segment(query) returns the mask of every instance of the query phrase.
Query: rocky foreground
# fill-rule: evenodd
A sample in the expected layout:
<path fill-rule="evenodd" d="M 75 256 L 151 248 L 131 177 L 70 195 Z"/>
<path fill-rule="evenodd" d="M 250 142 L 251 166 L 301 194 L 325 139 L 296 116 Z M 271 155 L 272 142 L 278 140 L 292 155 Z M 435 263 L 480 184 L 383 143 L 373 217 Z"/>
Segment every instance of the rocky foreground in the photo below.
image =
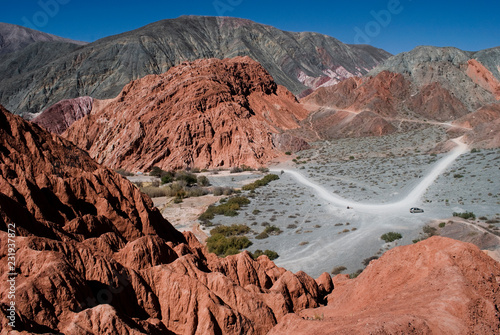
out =
<path fill-rule="evenodd" d="M 221 259 L 207 252 L 190 233 L 180 234 L 153 207 L 151 200 L 118 174 L 98 164 L 86 153 L 67 141 L 0 108 L 0 239 L 3 246 L 7 244 L 7 225 L 16 225 L 16 330 L 25 333 L 102 334 L 314 334 L 375 333 L 379 334 L 412 333 L 494 334 L 500 330 L 500 264 L 472 245 L 438 237 L 414 245 L 396 248 L 371 263 L 359 277 L 351 280 L 341 275 L 332 279 L 326 272 L 316 280 L 301 271 L 295 274 L 278 267 L 264 255 L 254 261 L 247 252 Z M 2 333 L 8 333 L 8 273 L 2 270 L 0 286 Z M 0 254 L 0 267 L 7 270 L 7 251 L 2 247 Z"/>
<path fill-rule="evenodd" d="M 325 274 L 316 281 L 304 273 L 293 274 L 275 265 L 264 256 L 255 261 L 246 253 L 222 259 L 208 253 L 191 234 L 181 234 L 172 227 L 153 206 L 152 201 L 124 178 L 92 160 L 87 154 L 69 142 L 9 113 L 2 106 L 0 113 L 0 238 L 2 245 L 7 245 L 8 238 L 7 227 L 16 226 L 16 329 L 29 333 L 102 334 L 236 334 L 265 334 L 288 313 L 319 306 L 333 287 L 330 276 Z M 8 330 L 8 273 L 2 270 L 0 291 L 3 330 Z M 0 262 L 2 269 L 7 269 L 7 250 L 1 247 Z"/>

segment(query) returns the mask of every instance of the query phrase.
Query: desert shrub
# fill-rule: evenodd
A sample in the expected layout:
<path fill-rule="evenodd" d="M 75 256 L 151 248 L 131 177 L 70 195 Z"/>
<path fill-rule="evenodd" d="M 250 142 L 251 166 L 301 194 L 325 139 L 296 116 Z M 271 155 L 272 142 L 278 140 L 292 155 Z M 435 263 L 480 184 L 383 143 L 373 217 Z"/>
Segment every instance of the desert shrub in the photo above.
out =
<path fill-rule="evenodd" d="M 289 151 L 285 152 L 285 155 L 289 155 L 293 154 Z"/>
<path fill-rule="evenodd" d="M 373 260 L 375 260 L 379 258 L 378 256 L 371 256 L 371 257 L 364 259 L 362 263 L 365 267 L 369 265 L 369 263 Z"/>
<path fill-rule="evenodd" d="M 243 236 L 236 236 L 226 237 L 221 234 L 216 234 L 207 238 L 206 242 L 209 252 L 214 253 L 220 256 L 226 256 L 232 254 L 238 253 L 240 250 L 248 247 L 252 244 L 247 237 Z"/>
<path fill-rule="evenodd" d="M 352 280 L 353 279 L 357 277 L 362 273 L 363 269 L 360 269 L 355 272 L 350 274 L 349 276 Z"/>
<path fill-rule="evenodd" d="M 213 191 L 214 196 L 226 195 L 230 195 L 234 193 L 234 189 L 229 187 L 215 187 L 214 186 Z"/>
<path fill-rule="evenodd" d="M 266 232 L 262 232 L 256 236 L 254 237 L 257 239 L 264 239 L 269 237 L 269 236 Z"/>
<path fill-rule="evenodd" d="M 466 212 L 461 213 L 457 212 L 453 212 L 452 216 L 453 215 L 455 217 L 459 217 L 465 219 L 475 219 L 476 217 L 474 213 L 466 211 Z"/>
<path fill-rule="evenodd" d="M 118 169 L 116 170 L 115 171 L 115 172 L 121 175 L 126 177 L 127 176 L 131 176 L 135 175 L 133 173 L 128 171 L 124 169 Z"/>
<path fill-rule="evenodd" d="M 265 186 L 271 182 L 271 181 L 278 180 L 279 178 L 279 176 L 274 174 L 269 174 L 258 180 L 254 182 L 243 186 L 241 190 L 245 190 L 249 191 L 254 190 L 259 187 Z"/>
<path fill-rule="evenodd" d="M 269 226 L 267 226 L 264 231 L 266 233 L 269 235 L 278 235 L 282 233 L 282 230 L 279 228 L 273 225 Z"/>
<path fill-rule="evenodd" d="M 296 224 L 290 224 L 286 227 L 289 229 L 294 229 L 298 227 Z"/>
<path fill-rule="evenodd" d="M 276 252 L 271 250 L 267 250 L 263 251 L 259 249 L 258 249 L 253 253 L 251 253 L 252 258 L 256 259 L 262 255 L 266 255 L 270 260 L 273 260 L 279 257 L 278 253 Z"/>
<path fill-rule="evenodd" d="M 178 181 L 183 181 L 185 182 L 187 186 L 191 186 L 197 183 L 197 176 L 192 173 L 184 171 L 179 171 L 175 173 L 175 180 Z"/>
<path fill-rule="evenodd" d="M 210 234 L 213 235 L 220 234 L 226 237 L 234 236 L 243 235 L 249 232 L 250 232 L 250 228 L 247 226 L 243 224 L 234 224 L 230 226 L 223 226 L 225 225 L 218 226 L 210 231 Z"/>
<path fill-rule="evenodd" d="M 168 189 L 160 187 L 148 186 L 146 187 L 140 187 L 140 191 L 146 194 L 150 197 L 152 198 L 159 197 L 169 196 L 169 194 Z"/>
<path fill-rule="evenodd" d="M 463 178 L 463 175 L 461 174 L 454 174 L 454 176 L 452 177 L 457 178 Z"/>
<path fill-rule="evenodd" d="M 441 222 L 440 224 L 439 222 L 439 228 L 444 228 L 446 224 L 445 222 Z"/>
<path fill-rule="evenodd" d="M 239 173 L 243 172 L 243 169 L 240 167 L 233 167 L 232 169 L 231 167 L 230 173 Z"/>
<path fill-rule="evenodd" d="M 259 166 L 258 171 L 262 173 L 267 173 L 269 172 L 269 168 L 265 167 L 260 167 Z"/>
<path fill-rule="evenodd" d="M 198 219 L 203 223 L 213 219 L 217 215 L 223 215 L 232 217 L 238 215 L 237 210 L 246 205 L 250 203 L 249 199 L 245 197 L 232 197 L 234 198 L 229 198 L 226 202 L 216 206 L 213 205 L 208 207 L 206 211 L 200 215 Z"/>
<path fill-rule="evenodd" d="M 425 225 L 423 228 L 423 232 L 429 237 L 436 235 L 436 233 L 437 229 L 434 227 L 428 226 L 430 225 Z"/>
<path fill-rule="evenodd" d="M 334 268 L 331 272 L 331 274 L 336 275 L 340 274 L 341 273 L 347 269 L 345 266 L 338 266 Z"/>
<path fill-rule="evenodd" d="M 197 179 L 197 184 L 200 186 L 210 186 L 210 182 L 208 178 L 205 176 L 199 176 Z"/>
<path fill-rule="evenodd" d="M 253 215 L 258 215 L 261 211 L 257 209 L 254 209 L 252 212 Z"/>
<path fill-rule="evenodd" d="M 392 232 L 388 232 L 390 233 L 383 234 L 381 237 L 381 239 L 385 241 L 387 243 L 392 242 L 394 241 L 402 238 L 402 236 L 400 233 Z"/>
<path fill-rule="evenodd" d="M 185 197 L 197 197 L 202 196 L 208 194 L 208 191 L 202 187 L 194 186 L 185 190 L 186 194 L 185 193 Z"/>
<path fill-rule="evenodd" d="M 469 152 L 474 153 L 480 152 L 480 150 L 476 148 L 474 148 Z"/>
<path fill-rule="evenodd" d="M 169 172 L 167 172 L 161 176 L 161 183 L 164 184 L 170 183 L 173 182 L 174 178 L 173 174 Z"/>

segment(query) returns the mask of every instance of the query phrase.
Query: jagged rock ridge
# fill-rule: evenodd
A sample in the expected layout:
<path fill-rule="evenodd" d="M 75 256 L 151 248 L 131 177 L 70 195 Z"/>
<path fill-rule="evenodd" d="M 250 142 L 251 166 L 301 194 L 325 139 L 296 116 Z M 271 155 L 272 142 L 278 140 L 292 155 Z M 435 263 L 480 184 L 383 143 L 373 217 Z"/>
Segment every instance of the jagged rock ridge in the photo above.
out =
<path fill-rule="evenodd" d="M 303 273 L 293 274 L 275 265 L 265 255 L 254 261 L 247 252 L 222 259 L 208 253 L 189 232 L 183 235 L 174 229 L 153 206 L 152 201 L 124 178 L 92 160 L 86 153 L 60 137 L 49 133 L 0 107 L 0 242 L 8 244 L 7 225 L 16 225 L 16 285 L 16 330 L 31 333 L 100 334 L 235 334 L 265 334 L 288 313 L 319 305 L 333 287 L 328 275 L 315 280 Z M 2 270 L 0 290 L 1 329 L 8 332 L 8 272 Z M 0 265 L 7 270 L 7 252 L 2 247 Z"/>
<path fill-rule="evenodd" d="M 177 19 L 159 21 L 136 30 L 102 39 L 69 53 L 61 53 L 55 48 L 44 50 L 47 56 L 20 51 L 16 56 L 6 61 L 7 74 L 0 70 L 3 80 L 0 84 L 0 103 L 19 114 L 38 113 L 61 100 L 85 96 L 101 99 L 114 98 L 130 81 L 152 74 L 160 74 L 185 61 L 191 61 L 201 58 L 230 58 L 238 56 L 249 56 L 264 66 L 280 85 L 284 85 L 296 95 L 309 87 L 315 88 L 324 84 L 332 84 L 351 76 L 361 76 L 389 57 L 390 53 L 365 45 L 347 45 L 331 37 L 315 33 L 295 33 L 282 31 L 273 27 L 238 18 L 185 16 Z M 40 59 L 35 69 L 18 68 L 18 61 L 26 59 Z M 9 69 L 15 68 L 17 73 L 13 74 Z"/>
<path fill-rule="evenodd" d="M 95 100 L 91 114 L 72 124 L 63 135 L 81 148 L 88 151 L 98 162 L 112 168 L 122 168 L 134 171 L 147 171 L 155 165 L 166 169 L 228 167 L 245 165 L 257 168 L 280 154 L 277 149 L 286 149 L 286 144 L 302 147 L 306 144 L 302 141 L 283 135 L 283 131 L 299 127 L 299 122 L 307 116 L 308 112 L 302 108 L 294 96 L 283 87 L 276 84 L 271 76 L 258 64 L 247 56 L 223 60 L 213 59 L 184 63 L 161 75 L 150 75 L 128 84 L 117 98 L 106 101 Z M 39 118 L 47 118 L 43 113 Z"/>

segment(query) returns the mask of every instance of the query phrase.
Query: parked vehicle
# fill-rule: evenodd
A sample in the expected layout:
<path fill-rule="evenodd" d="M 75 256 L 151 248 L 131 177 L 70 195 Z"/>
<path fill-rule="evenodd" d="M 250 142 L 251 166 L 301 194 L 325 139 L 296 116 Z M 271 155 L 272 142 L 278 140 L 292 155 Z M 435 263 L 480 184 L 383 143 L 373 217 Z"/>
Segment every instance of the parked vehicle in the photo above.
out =
<path fill-rule="evenodd" d="M 419 208 L 413 207 L 415 208 L 410 208 L 410 213 L 423 213 L 424 211 L 424 210 Z"/>

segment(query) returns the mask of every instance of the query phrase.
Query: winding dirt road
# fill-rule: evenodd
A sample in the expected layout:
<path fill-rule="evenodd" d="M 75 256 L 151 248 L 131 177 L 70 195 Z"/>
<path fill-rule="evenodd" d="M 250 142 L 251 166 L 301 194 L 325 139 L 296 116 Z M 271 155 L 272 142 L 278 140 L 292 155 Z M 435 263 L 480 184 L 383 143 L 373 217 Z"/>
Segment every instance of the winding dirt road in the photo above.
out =
<path fill-rule="evenodd" d="M 289 174 L 298 182 L 315 190 L 318 195 L 332 205 L 344 208 L 348 206 L 353 207 L 355 211 L 370 213 L 379 213 L 398 212 L 402 210 L 406 211 L 417 204 L 425 193 L 428 188 L 459 156 L 468 151 L 468 146 L 462 142 L 462 137 L 451 140 L 457 145 L 454 149 L 450 151 L 448 155 L 439 160 L 433 168 L 427 174 L 405 197 L 398 201 L 390 203 L 378 204 L 368 204 L 347 199 L 332 193 L 321 186 L 308 179 L 297 171 L 287 169 L 282 171 Z"/>

